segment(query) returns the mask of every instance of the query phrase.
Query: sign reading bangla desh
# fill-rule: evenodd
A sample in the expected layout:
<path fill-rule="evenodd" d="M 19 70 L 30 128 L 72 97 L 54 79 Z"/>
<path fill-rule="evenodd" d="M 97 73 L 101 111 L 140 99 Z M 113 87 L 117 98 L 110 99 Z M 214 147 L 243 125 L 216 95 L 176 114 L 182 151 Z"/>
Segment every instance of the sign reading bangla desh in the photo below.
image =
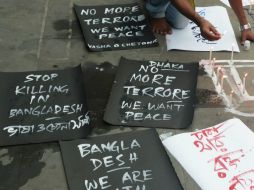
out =
<path fill-rule="evenodd" d="M 183 190 L 181 185 L 175 173 L 174 169 L 158 136 L 155 130 L 151 129 L 149 130 L 137 131 L 97 137 L 92 137 L 87 139 L 83 139 L 71 141 L 60 142 L 61 150 L 68 183 L 70 190 L 103 190 L 101 189 L 111 190 Z"/>

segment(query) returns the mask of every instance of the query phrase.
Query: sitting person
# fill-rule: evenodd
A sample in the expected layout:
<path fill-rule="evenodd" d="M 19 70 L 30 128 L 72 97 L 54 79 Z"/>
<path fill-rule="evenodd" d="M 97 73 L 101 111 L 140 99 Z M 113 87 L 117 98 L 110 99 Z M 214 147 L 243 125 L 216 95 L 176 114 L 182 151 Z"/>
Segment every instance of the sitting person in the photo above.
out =
<path fill-rule="evenodd" d="M 172 33 L 171 28 L 172 27 L 179 29 L 186 27 L 190 19 L 199 26 L 201 31 L 201 35 L 205 38 L 212 41 L 220 39 L 221 35 L 211 23 L 205 19 L 195 12 L 194 8 L 190 0 L 146 0 L 146 7 L 151 17 L 151 21 L 152 29 L 155 33 L 163 34 L 164 35 Z M 251 30 L 251 27 L 247 20 L 246 16 L 243 9 L 242 0 L 228 0 L 231 6 L 237 17 L 240 24 L 241 38 L 241 45 L 246 40 L 254 41 L 254 34 Z"/>

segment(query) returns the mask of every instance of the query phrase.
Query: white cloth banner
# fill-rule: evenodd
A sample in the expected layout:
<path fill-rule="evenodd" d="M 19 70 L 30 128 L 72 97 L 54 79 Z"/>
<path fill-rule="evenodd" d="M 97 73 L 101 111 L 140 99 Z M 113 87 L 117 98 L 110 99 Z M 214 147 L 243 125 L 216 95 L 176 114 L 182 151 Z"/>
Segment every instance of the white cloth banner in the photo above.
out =
<path fill-rule="evenodd" d="M 224 7 L 218 6 L 213 6 L 211 7 L 197 7 L 196 10 L 199 14 L 211 22 L 222 35 L 223 35 L 221 39 L 216 41 L 210 41 L 203 38 L 200 33 L 200 29 L 194 22 L 190 21 L 187 27 L 183 29 L 172 29 L 172 35 L 166 35 L 167 50 L 176 49 L 182 50 L 197 51 L 209 51 L 212 47 L 214 51 L 232 51 L 239 52 L 239 48 L 236 40 L 235 35 L 226 10 Z"/>
<path fill-rule="evenodd" d="M 254 0 L 242 0 L 243 6 L 247 6 L 252 5 L 254 4 Z M 230 5 L 228 1 L 229 0 L 220 0 L 221 2 L 230 7 Z"/>
<path fill-rule="evenodd" d="M 253 190 L 254 186 L 254 133 L 238 119 L 232 119 L 225 122 L 209 128 L 194 132 L 181 134 L 166 138 L 163 143 L 167 151 L 172 154 L 199 185 L 202 190 Z"/>

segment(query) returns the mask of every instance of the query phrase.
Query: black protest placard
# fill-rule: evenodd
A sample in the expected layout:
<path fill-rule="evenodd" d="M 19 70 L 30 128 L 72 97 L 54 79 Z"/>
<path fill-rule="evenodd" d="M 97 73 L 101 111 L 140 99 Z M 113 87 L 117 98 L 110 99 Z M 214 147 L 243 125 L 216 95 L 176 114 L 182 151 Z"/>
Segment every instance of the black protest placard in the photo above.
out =
<path fill-rule="evenodd" d="M 85 91 L 82 79 L 82 71 L 80 66 L 73 68 L 64 70 L 46 71 L 22 72 L 0 72 L 0 84 L 1 88 L 0 97 L 0 145 L 7 145 L 33 143 L 53 141 L 86 137 L 90 133 L 89 121 L 90 123 L 85 96 Z"/>
<path fill-rule="evenodd" d="M 130 4 L 112 5 L 90 6 L 80 6 L 76 5 L 74 6 L 76 14 L 79 20 L 85 39 L 87 47 L 92 51 L 118 50 L 123 49 L 143 48 L 150 47 L 158 46 L 158 43 L 149 26 L 147 20 L 138 4 L 134 3 Z"/>
<path fill-rule="evenodd" d="M 186 128 L 192 123 L 194 110 L 195 94 L 197 79 L 198 63 L 194 63 L 184 64 L 165 61 L 166 62 L 156 61 L 136 61 L 123 58 L 122 57 L 118 70 L 106 110 L 104 117 L 104 120 L 109 123 L 115 125 L 140 126 L 147 127 L 170 128 Z"/>
<path fill-rule="evenodd" d="M 61 149 L 66 175 L 70 190 L 143 190 L 182 190 L 182 188 L 169 159 L 161 143 L 155 130 L 145 130 L 114 135 L 110 135 L 66 142 L 60 142 Z"/>

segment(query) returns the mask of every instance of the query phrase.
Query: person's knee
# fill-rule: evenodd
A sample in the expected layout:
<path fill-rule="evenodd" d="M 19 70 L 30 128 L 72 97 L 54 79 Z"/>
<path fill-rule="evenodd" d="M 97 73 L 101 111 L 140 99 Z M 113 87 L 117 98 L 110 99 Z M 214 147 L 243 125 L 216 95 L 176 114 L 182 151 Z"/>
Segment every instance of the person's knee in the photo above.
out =
<path fill-rule="evenodd" d="M 182 29 L 186 27 L 188 25 L 189 19 L 183 15 L 171 4 L 169 4 L 166 10 L 166 17 L 168 21 L 171 25 L 173 27 L 177 29 Z"/>

